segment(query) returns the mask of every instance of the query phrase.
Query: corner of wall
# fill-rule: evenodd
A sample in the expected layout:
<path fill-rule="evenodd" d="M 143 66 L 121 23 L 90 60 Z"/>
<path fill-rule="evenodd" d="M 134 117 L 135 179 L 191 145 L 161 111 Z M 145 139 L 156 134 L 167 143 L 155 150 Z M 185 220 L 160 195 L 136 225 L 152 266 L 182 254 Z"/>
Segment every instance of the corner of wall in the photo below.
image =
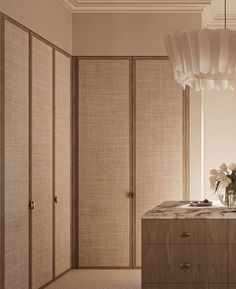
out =
<path fill-rule="evenodd" d="M 56 0 L 45 1 L 39 0 L 31 1 L 33 0 L 0 0 L 0 11 L 20 23 L 49 41 L 50 42 L 67 52 L 67 53 L 72 54 L 72 14 L 60 1 Z"/>

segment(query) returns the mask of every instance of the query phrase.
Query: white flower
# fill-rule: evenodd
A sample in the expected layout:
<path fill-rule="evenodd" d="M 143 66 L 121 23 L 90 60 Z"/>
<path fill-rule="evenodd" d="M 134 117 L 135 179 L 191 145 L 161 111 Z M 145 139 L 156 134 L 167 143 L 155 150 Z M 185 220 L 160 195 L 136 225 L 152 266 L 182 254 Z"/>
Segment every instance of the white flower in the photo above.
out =
<path fill-rule="evenodd" d="M 231 182 L 231 180 L 226 176 L 222 178 L 221 178 L 220 182 L 221 180 L 221 183 L 222 187 L 226 188 Z"/>
<path fill-rule="evenodd" d="M 216 183 L 217 181 L 217 177 L 215 176 L 211 176 L 210 175 L 209 180 L 211 183 L 212 184 Z"/>
<path fill-rule="evenodd" d="M 224 163 L 222 163 L 219 168 L 224 172 L 227 172 L 227 165 Z"/>
<path fill-rule="evenodd" d="M 210 173 L 212 176 L 216 176 L 218 174 L 217 170 L 213 169 L 210 171 Z"/>
<path fill-rule="evenodd" d="M 212 190 L 214 190 L 215 191 L 218 179 L 216 175 L 212 176 L 212 174 L 209 178 L 211 191 Z"/>
<path fill-rule="evenodd" d="M 225 173 L 222 171 L 218 171 L 216 176 L 219 178 L 224 178 L 225 177 Z"/>
<path fill-rule="evenodd" d="M 216 184 L 211 184 L 210 187 L 210 189 L 215 191 L 216 187 Z"/>
<path fill-rule="evenodd" d="M 225 182 L 221 182 L 222 189 L 223 188 L 224 188 L 228 187 L 228 183 Z"/>
<path fill-rule="evenodd" d="M 228 166 L 228 167 L 231 171 L 236 170 L 236 164 L 234 163 L 230 163 Z"/>
<path fill-rule="evenodd" d="M 227 165 L 225 163 L 221 164 L 219 171 L 214 169 L 210 171 L 210 175 L 209 179 L 210 183 L 210 188 L 215 191 L 217 187 L 219 187 L 220 184 L 220 187 L 224 188 L 228 187 L 231 182 L 231 180 L 228 176 L 227 178 L 228 173 L 227 169 Z M 228 166 L 228 167 L 231 171 L 236 170 L 236 164 L 232 163 Z"/>

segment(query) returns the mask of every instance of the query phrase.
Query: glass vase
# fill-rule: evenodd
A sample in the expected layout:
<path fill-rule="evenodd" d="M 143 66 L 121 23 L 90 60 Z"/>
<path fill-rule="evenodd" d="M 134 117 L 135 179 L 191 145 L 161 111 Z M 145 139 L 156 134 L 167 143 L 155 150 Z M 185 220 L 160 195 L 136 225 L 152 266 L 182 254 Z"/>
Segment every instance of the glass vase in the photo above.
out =
<path fill-rule="evenodd" d="M 224 187 L 220 186 L 219 187 L 217 191 L 217 194 L 219 199 L 223 205 L 230 207 L 235 207 L 236 205 L 236 188 L 234 186 L 230 185 L 228 187 Z"/>

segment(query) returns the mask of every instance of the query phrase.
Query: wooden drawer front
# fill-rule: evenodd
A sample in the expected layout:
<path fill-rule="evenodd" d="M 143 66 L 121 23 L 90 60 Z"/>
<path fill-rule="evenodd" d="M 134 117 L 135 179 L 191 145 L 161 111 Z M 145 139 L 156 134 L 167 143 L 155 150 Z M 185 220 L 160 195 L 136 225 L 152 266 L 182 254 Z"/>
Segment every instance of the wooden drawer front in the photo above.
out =
<path fill-rule="evenodd" d="M 228 289 L 236 289 L 236 283 L 232 284 L 230 284 L 228 285 Z M 145 289 L 146 289 L 146 288 L 145 287 Z M 168 287 L 168 289 L 169 289 L 169 288 Z"/>
<path fill-rule="evenodd" d="M 228 220 L 228 243 L 235 243 L 236 245 L 236 220 Z"/>
<path fill-rule="evenodd" d="M 143 284 L 142 287 L 142 289 L 174 289 L 172 284 Z"/>
<path fill-rule="evenodd" d="M 227 283 L 220 283 L 218 284 L 209 284 L 209 289 L 227 289 L 228 287 L 227 288 Z M 235 289 L 236 289 L 236 287 L 234 288 Z"/>
<path fill-rule="evenodd" d="M 234 245 L 230 244 L 229 246 L 228 244 L 228 282 L 231 283 L 236 283 L 236 244 Z M 232 288 L 236 289 L 236 284 L 232 284 L 230 288 L 232 287 Z"/>
<path fill-rule="evenodd" d="M 175 282 L 203 282 L 203 283 L 207 282 L 211 283 L 216 282 L 227 282 L 227 245 L 193 245 L 189 246 L 183 245 L 176 245 L 171 247 L 174 258 L 173 263 L 171 264 L 173 272 Z M 179 265 L 184 263 L 188 263 L 192 266 L 188 269 L 182 269 Z"/>
<path fill-rule="evenodd" d="M 227 243 L 227 220 L 150 220 L 144 219 L 146 220 L 142 220 L 142 243 L 146 244 L 163 243 L 178 243 L 182 244 L 195 243 Z M 236 240 L 236 233 L 235 238 Z"/>
<path fill-rule="evenodd" d="M 227 245 L 194 245 L 190 246 L 186 245 L 156 245 L 142 245 L 142 279 L 143 283 L 168 282 L 200 283 L 227 282 Z M 184 264 L 188 268 L 183 268 Z"/>
<path fill-rule="evenodd" d="M 166 282 L 171 282 L 172 278 L 171 274 L 170 265 L 171 260 L 170 259 L 170 254 L 169 250 L 170 248 L 165 245 L 143 245 L 142 248 L 142 283 Z"/>
<path fill-rule="evenodd" d="M 143 284 L 142 289 L 227 289 L 227 284 L 219 283 L 221 284 L 196 284 L 191 283 L 187 284 Z M 229 287 L 229 289 L 236 289 L 236 284 L 232 285 L 230 285 L 234 287 Z"/>

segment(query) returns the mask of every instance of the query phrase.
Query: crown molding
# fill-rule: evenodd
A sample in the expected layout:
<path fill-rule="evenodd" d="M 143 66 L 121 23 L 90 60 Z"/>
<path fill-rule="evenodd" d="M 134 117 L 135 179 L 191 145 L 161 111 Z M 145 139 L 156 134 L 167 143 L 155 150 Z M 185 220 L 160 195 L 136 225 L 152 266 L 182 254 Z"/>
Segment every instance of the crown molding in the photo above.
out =
<path fill-rule="evenodd" d="M 202 13 L 202 28 L 213 29 L 217 29 L 224 28 L 224 19 L 225 17 L 222 10 L 222 7 L 216 5 L 219 4 L 218 0 L 213 0 L 211 4 L 212 5 L 207 5 L 204 9 Z M 230 13 L 227 13 L 227 28 L 232 29 L 236 29 L 236 7 L 234 3 L 233 2 L 234 6 L 232 4 L 231 6 Z"/>
<path fill-rule="evenodd" d="M 73 13 L 74 7 L 74 5 L 68 0 L 59 0 L 59 3 L 60 1 L 63 5 L 64 6 L 71 12 Z"/>
<path fill-rule="evenodd" d="M 220 29 L 220 28 L 224 29 L 224 14 L 215 14 L 217 15 L 213 15 L 207 19 L 207 22 L 205 28 L 212 29 Z M 236 14 L 228 14 L 227 17 L 227 28 L 230 29 L 235 30 L 236 28 Z"/>
<path fill-rule="evenodd" d="M 202 28 L 214 29 L 223 28 L 224 26 L 224 15 L 219 13 L 219 12 L 215 3 L 219 0 L 149 0 L 58 0 L 72 13 L 200 13 L 202 18 Z M 236 10 L 235 13 L 227 14 L 227 27 L 230 29 L 236 29 Z"/>
<path fill-rule="evenodd" d="M 191 0 L 193 1 L 185 0 L 58 0 L 73 13 L 201 13 L 204 11 L 205 7 L 211 4 L 212 0 Z"/>

